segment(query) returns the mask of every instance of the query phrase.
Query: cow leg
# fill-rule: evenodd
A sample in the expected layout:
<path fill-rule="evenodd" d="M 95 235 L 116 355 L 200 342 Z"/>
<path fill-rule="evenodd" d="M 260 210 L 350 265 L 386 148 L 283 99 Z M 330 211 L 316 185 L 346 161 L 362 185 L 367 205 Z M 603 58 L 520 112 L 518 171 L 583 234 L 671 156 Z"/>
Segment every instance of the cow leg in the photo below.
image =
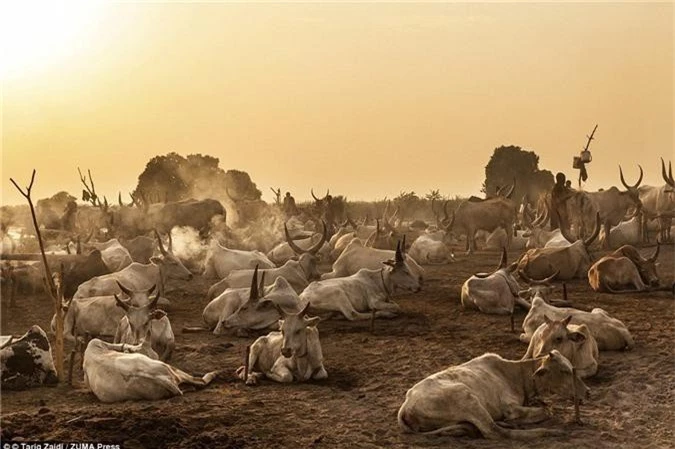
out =
<path fill-rule="evenodd" d="M 545 407 L 528 407 L 515 404 L 502 404 L 502 410 L 505 420 L 512 424 L 518 425 L 523 424 L 532 424 L 542 422 L 550 417 L 547 413 Z"/>
<path fill-rule="evenodd" d="M 276 361 L 273 366 L 269 371 L 270 372 L 265 373 L 267 377 L 277 382 L 282 383 L 291 383 L 293 380 L 293 375 L 287 364 L 288 359 L 284 357 L 279 357 Z"/>
<path fill-rule="evenodd" d="M 218 372 L 214 371 L 208 373 L 201 377 L 196 377 L 189 374 L 177 368 L 173 367 L 169 365 L 165 365 L 169 367 L 172 373 L 176 378 L 178 380 L 177 384 L 186 383 L 202 387 L 208 385 L 217 376 Z"/>
<path fill-rule="evenodd" d="M 340 311 L 344 317 L 351 321 L 360 320 L 366 320 L 371 318 L 371 313 L 363 313 L 356 311 L 349 301 L 345 300 L 339 302 L 338 306 Z"/>
<path fill-rule="evenodd" d="M 322 380 L 328 378 L 328 374 L 323 365 L 322 365 L 317 369 L 316 369 L 312 376 L 313 379 L 318 380 Z"/>

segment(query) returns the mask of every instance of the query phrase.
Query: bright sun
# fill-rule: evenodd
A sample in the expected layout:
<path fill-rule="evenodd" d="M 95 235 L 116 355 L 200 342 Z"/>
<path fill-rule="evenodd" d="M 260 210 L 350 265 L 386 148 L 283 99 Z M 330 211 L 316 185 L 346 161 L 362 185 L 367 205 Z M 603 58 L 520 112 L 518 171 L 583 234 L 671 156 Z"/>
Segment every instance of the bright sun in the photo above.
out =
<path fill-rule="evenodd" d="M 94 1 L 85 2 L 77 1 L 36 1 L 8 0 L 0 2 L 0 79 L 19 78 L 44 69 L 56 63 L 62 62 L 77 53 L 78 49 L 87 44 L 88 34 L 97 27 L 96 20 L 99 16 L 102 4 Z"/>

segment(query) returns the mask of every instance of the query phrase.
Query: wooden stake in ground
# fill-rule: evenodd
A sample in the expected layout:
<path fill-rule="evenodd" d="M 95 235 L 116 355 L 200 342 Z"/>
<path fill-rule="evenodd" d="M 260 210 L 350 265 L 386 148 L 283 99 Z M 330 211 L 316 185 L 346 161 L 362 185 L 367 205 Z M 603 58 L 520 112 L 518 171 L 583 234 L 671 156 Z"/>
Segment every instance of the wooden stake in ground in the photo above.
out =
<path fill-rule="evenodd" d="M 63 328 L 63 319 L 61 302 L 45 252 L 44 245 L 42 237 L 37 220 L 34 205 L 31 196 L 31 192 L 34 182 L 37 170 L 33 169 L 30 183 L 24 192 L 11 177 L 10 180 L 19 192 L 27 199 L 29 206 L 36 235 L 39 245 L 44 270 L 43 275 L 47 287 L 47 291 L 53 300 L 56 318 L 55 341 L 54 351 L 55 355 L 55 365 L 60 383 L 64 380 L 64 351 Z"/>

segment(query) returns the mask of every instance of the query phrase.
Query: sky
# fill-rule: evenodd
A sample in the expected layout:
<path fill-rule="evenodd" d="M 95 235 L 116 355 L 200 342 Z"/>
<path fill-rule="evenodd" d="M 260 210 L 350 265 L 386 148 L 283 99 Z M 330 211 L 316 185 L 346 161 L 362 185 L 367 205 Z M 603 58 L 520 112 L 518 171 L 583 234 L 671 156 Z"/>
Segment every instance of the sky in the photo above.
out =
<path fill-rule="evenodd" d="M 404 190 L 424 194 L 438 188 L 443 195 L 479 195 L 486 164 L 496 146 L 517 145 L 540 155 L 540 167 L 576 178 L 571 159 L 584 147 L 587 133 L 598 123 L 587 190 L 619 185 L 618 164 L 622 164 L 629 184 L 636 181 L 640 163 L 645 170 L 645 183 L 662 185 L 659 158 L 674 159 L 673 84 L 673 3 L 320 3 L 116 3 L 96 4 L 3 2 L 0 23 L 2 98 L 2 204 L 21 204 L 23 200 L 8 181 L 11 176 L 24 186 L 36 168 L 36 199 L 64 189 L 78 196 L 82 189 L 76 167 L 92 170 L 98 193 L 112 199 L 133 189 L 149 158 L 174 151 L 180 154 L 205 153 L 219 158 L 221 168 L 247 170 L 267 201 L 273 201 L 269 186 L 292 192 L 298 201 L 310 198 L 310 190 L 346 195 L 351 200 L 391 198 Z"/>

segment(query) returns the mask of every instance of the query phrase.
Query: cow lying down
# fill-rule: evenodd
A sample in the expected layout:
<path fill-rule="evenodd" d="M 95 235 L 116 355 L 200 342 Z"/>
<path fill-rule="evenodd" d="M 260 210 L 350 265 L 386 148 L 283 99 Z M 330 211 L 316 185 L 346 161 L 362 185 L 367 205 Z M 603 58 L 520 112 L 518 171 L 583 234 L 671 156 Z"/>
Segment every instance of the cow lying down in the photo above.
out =
<path fill-rule="evenodd" d="M 507 421 L 510 427 L 520 424 L 541 422 L 549 418 L 545 408 L 525 406 L 526 402 L 540 392 L 555 392 L 573 396 L 575 400 L 575 411 L 578 419 L 578 400 L 586 397 L 589 391 L 583 381 L 577 377 L 569 360 L 555 350 L 542 358 L 516 361 L 507 360 L 496 354 L 487 353 L 458 366 L 452 366 L 443 371 L 436 373 L 417 383 L 407 392 L 405 401 L 398 412 L 398 423 L 405 431 L 429 434 L 445 433 L 455 436 L 473 434 L 476 428 L 485 438 L 494 439 L 505 437 L 523 439 L 533 439 L 551 435 L 562 435 L 560 430 L 542 428 L 528 429 L 507 428 L 496 421 Z"/>
<path fill-rule="evenodd" d="M 131 345 L 108 343 L 98 339 L 94 339 L 89 342 L 84 355 L 84 379 L 87 386 L 100 401 L 109 403 L 130 400 L 156 400 L 184 394 L 179 384 L 190 384 L 200 387 L 208 385 L 216 376 L 218 372 L 210 372 L 201 377 L 195 377 L 165 363 L 148 357 L 137 352 L 142 350 L 143 344 Z"/>
<path fill-rule="evenodd" d="M 58 382 L 57 374 L 53 360 L 49 341 L 45 332 L 39 326 L 35 325 L 30 328 L 28 332 L 19 339 L 3 338 L 3 344 L 0 350 L 1 376 L 1 388 L 8 390 L 20 390 L 45 384 L 54 384 Z"/>
<path fill-rule="evenodd" d="M 578 325 L 570 324 L 571 316 L 561 320 L 552 320 L 544 316 L 545 321 L 534 333 L 523 359 L 537 358 L 553 350 L 557 350 L 570 361 L 580 378 L 590 377 L 597 373 L 599 351 L 596 341 L 585 324 Z"/>
<path fill-rule="evenodd" d="M 520 336 L 520 340 L 525 343 L 529 343 L 536 330 L 545 322 L 547 317 L 551 320 L 560 320 L 570 316 L 569 324 L 578 325 L 586 325 L 597 344 L 599 350 L 613 350 L 632 349 L 634 341 L 632 336 L 623 322 L 608 315 L 606 311 L 600 308 L 595 308 L 590 312 L 567 307 L 562 308 L 547 304 L 542 298 L 536 297 L 532 300 L 532 305 L 528 314 L 523 321 L 523 332 Z"/>
<path fill-rule="evenodd" d="M 259 378 L 266 377 L 278 382 L 289 383 L 295 380 L 300 382 L 312 379 L 327 379 L 328 374 L 323 365 L 323 356 L 317 327 L 320 317 L 307 318 L 305 315 L 309 307 L 308 303 L 303 310 L 296 314 L 284 314 L 285 318 L 279 322 L 280 330 L 258 338 L 251 347 L 248 359 L 248 374 L 245 367 L 241 366 L 235 374 L 249 385 L 257 384 Z"/>

